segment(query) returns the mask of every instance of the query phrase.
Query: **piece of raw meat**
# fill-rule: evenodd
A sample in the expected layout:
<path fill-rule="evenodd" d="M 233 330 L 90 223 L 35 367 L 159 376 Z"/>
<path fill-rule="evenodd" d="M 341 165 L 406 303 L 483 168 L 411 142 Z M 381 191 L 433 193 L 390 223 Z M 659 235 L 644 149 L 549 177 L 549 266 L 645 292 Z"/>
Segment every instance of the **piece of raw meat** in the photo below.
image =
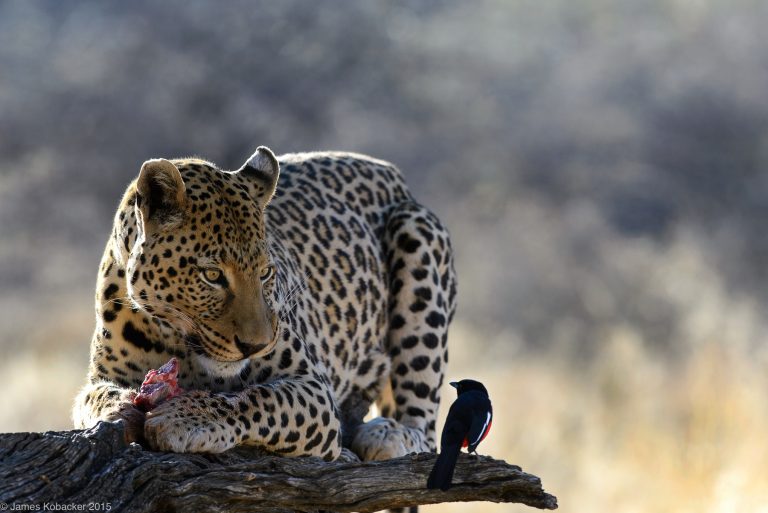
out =
<path fill-rule="evenodd" d="M 177 382 L 179 367 L 178 361 L 174 356 L 165 364 L 156 370 L 152 369 L 147 373 L 138 393 L 133 399 L 133 404 L 138 408 L 144 411 L 149 411 L 165 401 L 182 393 L 183 390 L 179 387 Z"/>

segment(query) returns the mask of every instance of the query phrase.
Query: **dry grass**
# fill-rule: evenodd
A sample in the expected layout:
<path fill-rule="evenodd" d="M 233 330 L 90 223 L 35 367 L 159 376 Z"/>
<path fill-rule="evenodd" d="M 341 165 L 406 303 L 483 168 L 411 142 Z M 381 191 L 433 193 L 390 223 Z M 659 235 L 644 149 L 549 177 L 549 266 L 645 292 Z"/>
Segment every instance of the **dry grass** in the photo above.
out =
<path fill-rule="evenodd" d="M 91 308 L 67 308 L 68 303 L 78 305 L 86 303 L 80 297 L 68 295 L 58 296 L 50 295 L 32 305 L 28 297 L 0 297 L 0 373 L 5 384 L 0 399 L 0 432 L 62 430 L 71 429 L 70 410 L 75 394 L 85 384 L 90 338 L 93 327 L 93 314 Z M 45 313 L 44 320 L 40 319 L 40 311 Z M 19 306 L 14 309 L 14 298 Z"/>
<path fill-rule="evenodd" d="M 70 413 L 72 403 L 77 390 L 84 385 L 87 360 L 87 352 L 82 361 L 60 354 L 26 352 L 14 357 L 9 358 L 0 363 L 0 375 L 4 376 L 4 389 L 0 397 L 0 411 L 4 412 L 0 420 L 0 432 L 61 430 L 72 429 Z"/>

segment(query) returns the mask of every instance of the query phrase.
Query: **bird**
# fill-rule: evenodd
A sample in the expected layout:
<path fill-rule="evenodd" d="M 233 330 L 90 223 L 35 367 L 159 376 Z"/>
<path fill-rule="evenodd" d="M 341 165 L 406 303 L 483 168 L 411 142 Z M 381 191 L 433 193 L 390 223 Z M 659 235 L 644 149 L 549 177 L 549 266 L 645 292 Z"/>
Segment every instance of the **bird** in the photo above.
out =
<path fill-rule="evenodd" d="M 464 379 L 457 382 L 451 382 L 450 385 L 457 389 L 457 398 L 450 407 L 441 436 L 441 450 L 426 484 L 428 489 L 439 489 L 445 491 L 450 488 L 457 459 L 462 447 L 467 447 L 469 453 L 475 453 L 478 446 L 489 433 L 492 422 L 492 407 L 487 390 L 483 384 L 477 381 L 469 379 Z"/>

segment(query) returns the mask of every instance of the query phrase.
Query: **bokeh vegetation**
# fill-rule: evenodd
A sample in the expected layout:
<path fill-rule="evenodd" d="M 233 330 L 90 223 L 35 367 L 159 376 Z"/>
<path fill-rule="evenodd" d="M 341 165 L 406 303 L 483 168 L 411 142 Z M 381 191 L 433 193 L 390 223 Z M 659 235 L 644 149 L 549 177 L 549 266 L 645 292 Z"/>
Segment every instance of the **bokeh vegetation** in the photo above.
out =
<path fill-rule="evenodd" d="M 764 38 L 768 4 L 750 0 L 559 1 L 265 1 L 134 2 L 6 0 L 0 3 L 0 371 L 6 384 L 0 398 L 0 431 L 67 429 L 70 401 L 84 378 L 92 320 L 92 295 L 98 261 L 121 192 L 146 158 L 196 154 L 236 169 L 259 143 L 280 152 L 345 148 L 396 162 L 408 176 L 415 194 L 444 218 L 453 233 L 460 280 L 460 308 L 452 338 L 451 377 L 474 377 L 488 382 L 496 410 L 495 430 L 481 448 L 543 477 L 547 489 L 559 496 L 562 511 L 754 512 L 767 510 L 768 355 L 765 218 L 768 213 L 768 39 Z M 522 511 L 526 508 L 481 504 L 474 511 Z M 429 507 L 429 511 L 467 511 L 468 505 Z"/>

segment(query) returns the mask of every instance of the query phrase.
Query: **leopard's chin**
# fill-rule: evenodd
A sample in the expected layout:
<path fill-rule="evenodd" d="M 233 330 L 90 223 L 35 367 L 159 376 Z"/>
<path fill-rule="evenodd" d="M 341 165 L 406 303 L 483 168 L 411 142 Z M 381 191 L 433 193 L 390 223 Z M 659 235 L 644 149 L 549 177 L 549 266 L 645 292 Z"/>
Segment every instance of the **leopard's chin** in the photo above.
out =
<path fill-rule="evenodd" d="M 194 353 L 193 357 L 199 365 L 209 376 L 227 378 L 235 377 L 240 374 L 249 363 L 249 358 L 233 361 L 223 361 L 212 358 L 205 354 Z"/>

